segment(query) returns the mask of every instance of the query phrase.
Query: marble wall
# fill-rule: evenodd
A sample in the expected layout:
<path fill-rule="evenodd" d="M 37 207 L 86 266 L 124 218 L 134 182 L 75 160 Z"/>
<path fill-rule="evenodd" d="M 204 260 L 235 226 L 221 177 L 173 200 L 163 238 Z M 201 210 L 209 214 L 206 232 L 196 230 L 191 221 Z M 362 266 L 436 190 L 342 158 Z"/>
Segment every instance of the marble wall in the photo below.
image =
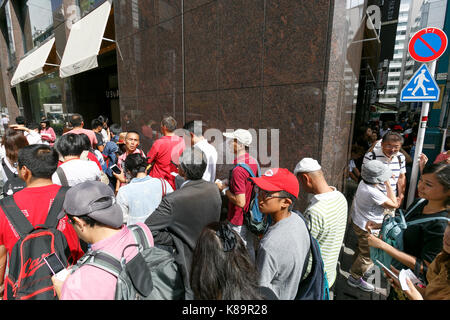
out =
<path fill-rule="evenodd" d="M 350 66 L 359 65 L 362 48 L 351 44 L 361 21 L 364 4 L 354 8 L 347 6 L 347 1 L 319 0 L 125 0 L 114 0 L 116 37 L 122 58 L 118 58 L 118 68 L 122 124 L 126 127 L 140 130 L 149 124 L 157 132 L 162 114 L 173 114 L 180 125 L 189 120 L 203 120 L 209 127 L 221 130 L 242 128 L 279 129 L 279 141 L 273 149 L 279 151 L 279 166 L 292 170 L 302 157 L 313 157 L 321 161 L 328 181 L 342 190 L 347 163 L 354 110 L 354 94 L 357 83 L 359 67 L 355 70 Z M 305 208 L 306 195 L 301 190 L 300 209 Z M 227 175 L 225 166 L 218 171 L 219 178 Z M 143 147 L 146 152 L 151 140 L 147 139 Z M 218 147 L 223 141 L 213 141 Z"/>

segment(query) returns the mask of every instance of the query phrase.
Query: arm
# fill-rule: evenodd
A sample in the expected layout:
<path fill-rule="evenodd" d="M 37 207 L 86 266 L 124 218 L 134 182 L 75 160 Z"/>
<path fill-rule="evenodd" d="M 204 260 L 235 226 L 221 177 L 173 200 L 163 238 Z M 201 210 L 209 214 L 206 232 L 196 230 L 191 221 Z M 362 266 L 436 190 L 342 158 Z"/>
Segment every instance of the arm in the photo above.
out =
<path fill-rule="evenodd" d="M 123 213 L 123 223 L 126 224 L 128 220 L 129 212 L 129 208 L 127 199 L 123 196 L 123 192 L 120 191 L 123 189 L 119 189 L 119 190 L 116 197 L 117 201 L 121 208 Z"/>
<path fill-rule="evenodd" d="M 160 204 L 150 216 L 146 219 L 145 223 L 149 228 L 153 236 L 155 244 L 165 245 L 169 246 L 173 246 L 173 240 L 171 235 L 168 229 L 171 225 L 173 220 L 172 207 L 171 203 L 168 201 L 167 197 L 162 199 Z"/>
<path fill-rule="evenodd" d="M 398 208 L 399 203 L 398 202 L 396 197 L 393 191 L 389 180 L 388 180 L 384 183 L 386 188 L 387 193 L 388 201 L 384 202 L 382 205 L 383 208 L 393 209 L 394 208 Z"/>
<path fill-rule="evenodd" d="M 396 208 L 400 207 L 401 204 L 404 198 L 404 195 L 406 187 L 406 175 L 403 173 L 401 173 L 398 179 L 397 186 L 397 192 L 398 194 L 397 199 L 398 205 Z"/>
<path fill-rule="evenodd" d="M 231 192 L 229 191 L 231 190 L 227 190 L 226 193 L 227 198 L 235 205 L 241 208 L 244 208 L 246 204 L 246 201 L 245 194 L 238 194 L 236 195 Z"/>
<path fill-rule="evenodd" d="M 4 245 L 0 245 L 0 299 L 3 294 L 4 288 L 4 276 L 6 268 L 7 256 L 7 251 L 5 246 Z"/>
<path fill-rule="evenodd" d="M 386 243 L 382 240 L 371 234 L 368 237 L 368 243 L 370 247 L 378 248 L 384 251 L 393 258 L 397 260 L 412 270 L 414 270 L 416 262 L 416 257 L 410 255 L 397 249 Z M 423 273 L 423 266 L 422 264 L 420 272 Z M 428 264 L 427 262 L 424 263 Z"/>

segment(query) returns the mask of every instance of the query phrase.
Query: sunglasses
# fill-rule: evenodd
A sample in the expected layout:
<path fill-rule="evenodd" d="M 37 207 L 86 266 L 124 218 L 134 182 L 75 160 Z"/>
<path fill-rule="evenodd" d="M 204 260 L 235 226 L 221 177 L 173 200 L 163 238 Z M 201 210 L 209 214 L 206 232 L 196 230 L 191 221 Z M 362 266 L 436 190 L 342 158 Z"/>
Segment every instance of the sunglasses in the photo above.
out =
<path fill-rule="evenodd" d="M 271 194 L 275 193 L 279 191 L 272 192 L 261 189 L 260 188 L 256 186 L 255 188 L 255 192 L 259 195 L 257 196 L 261 196 L 261 198 L 265 200 L 271 198 L 285 198 L 287 197 L 279 196 L 275 196 Z"/>

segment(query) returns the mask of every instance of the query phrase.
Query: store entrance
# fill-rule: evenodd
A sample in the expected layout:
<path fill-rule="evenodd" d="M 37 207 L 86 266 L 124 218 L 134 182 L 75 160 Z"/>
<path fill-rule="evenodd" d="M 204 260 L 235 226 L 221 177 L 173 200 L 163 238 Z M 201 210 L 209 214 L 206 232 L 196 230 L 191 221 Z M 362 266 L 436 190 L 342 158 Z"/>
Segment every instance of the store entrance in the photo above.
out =
<path fill-rule="evenodd" d="M 120 123 L 120 113 L 117 69 L 116 50 L 98 56 L 98 61 L 99 67 L 73 76 L 71 93 L 73 94 L 72 100 L 73 102 L 72 113 L 78 113 L 83 116 L 85 124 L 85 128 L 91 129 L 91 121 L 101 115 L 106 116 L 109 120 L 109 124 L 116 123 Z"/>

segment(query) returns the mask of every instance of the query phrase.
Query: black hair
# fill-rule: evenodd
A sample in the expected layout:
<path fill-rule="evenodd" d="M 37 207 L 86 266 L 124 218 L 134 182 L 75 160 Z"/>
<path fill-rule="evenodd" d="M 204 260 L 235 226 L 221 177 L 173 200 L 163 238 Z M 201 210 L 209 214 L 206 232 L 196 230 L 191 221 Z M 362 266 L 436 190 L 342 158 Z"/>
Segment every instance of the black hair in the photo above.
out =
<path fill-rule="evenodd" d="M 129 133 L 130 135 L 130 133 L 137 134 L 140 138 L 140 135 L 138 131 L 133 130 L 129 130 L 129 132 L 128 130 L 125 136 L 125 140 Z"/>
<path fill-rule="evenodd" d="M 73 127 L 80 127 L 83 121 L 84 121 L 82 116 L 79 114 L 73 114 L 70 118 L 70 122 Z"/>
<path fill-rule="evenodd" d="M 50 179 L 57 168 L 59 158 L 58 154 L 55 149 L 47 145 L 41 144 L 35 144 L 24 147 L 19 150 L 18 157 L 18 169 L 22 168 L 24 166 L 30 170 L 33 178 L 41 178 Z"/>
<path fill-rule="evenodd" d="M 134 154 L 132 154 L 128 155 L 125 161 L 125 166 L 126 170 L 130 172 L 132 177 L 136 177 L 138 173 L 145 172 L 147 165 L 147 158 L 138 153 Z"/>
<path fill-rule="evenodd" d="M 102 127 L 103 129 L 103 121 L 102 123 L 99 119 L 96 119 L 92 120 L 91 124 L 91 128 L 94 129 L 99 128 L 97 127 Z"/>
<path fill-rule="evenodd" d="M 85 150 L 89 150 L 89 151 L 93 150 L 91 142 L 89 138 L 86 134 L 82 133 L 81 134 L 77 134 L 82 138 L 83 144 L 83 151 Z"/>
<path fill-rule="evenodd" d="M 66 213 L 67 217 L 73 222 L 74 222 L 74 219 L 72 218 L 76 217 L 82 220 L 91 228 L 96 226 L 103 227 L 111 227 L 94 219 L 93 219 L 87 215 L 77 216 L 72 215 L 68 213 Z"/>
<path fill-rule="evenodd" d="M 60 137 L 56 145 L 56 148 L 63 157 L 70 156 L 80 156 L 81 154 L 85 149 L 85 143 L 81 135 L 72 133 L 67 133 Z"/>
<path fill-rule="evenodd" d="M 32 130 L 39 129 L 40 129 L 40 125 L 34 122 L 32 122 L 28 124 L 28 129 Z"/>
<path fill-rule="evenodd" d="M 167 127 L 165 128 L 170 132 L 172 132 L 176 130 L 177 126 L 177 121 L 171 116 L 164 116 L 161 122 L 161 126 Z"/>
<path fill-rule="evenodd" d="M 422 175 L 429 174 L 435 174 L 436 177 L 439 182 L 444 188 L 446 190 L 450 190 L 450 164 L 444 163 L 446 162 L 440 162 L 442 163 L 438 163 L 425 166 L 422 172 Z"/>
<path fill-rule="evenodd" d="M 256 268 L 250 257 L 245 245 L 239 235 L 233 230 L 231 230 L 236 240 L 236 244 L 233 249 L 225 252 L 223 244 L 216 232 L 227 221 L 209 223 L 202 231 L 198 239 L 193 252 L 191 272 L 190 275 L 190 283 L 194 294 L 194 298 L 200 300 L 261 300 L 263 297 L 259 294 L 258 281 L 259 276 Z"/>
<path fill-rule="evenodd" d="M 186 179 L 191 180 L 198 180 L 202 179 L 202 178 L 207 166 L 207 161 L 205 155 L 201 150 L 197 148 L 192 147 L 184 150 L 184 151 L 180 158 L 180 167 L 184 172 L 186 176 Z"/>
<path fill-rule="evenodd" d="M 26 119 L 22 116 L 18 116 L 15 118 L 16 124 L 22 125 L 25 125 L 26 123 Z"/>
<path fill-rule="evenodd" d="M 293 202 L 292 203 L 287 210 L 292 211 L 295 205 L 297 199 L 298 198 L 293 195 L 289 193 L 286 191 L 283 190 L 279 192 L 279 196 L 282 197 L 284 197 L 289 199 Z"/>
<path fill-rule="evenodd" d="M 119 135 L 122 131 L 122 129 L 119 124 L 112 124 L 110 127 L 110 132 L 114 134 L 114 136 Z"/>
<path fill-rule="evenodd" d="M 103 127 L 103 123 L 109 124 L 108 123 L 109 119 L 105 116 L 101 115 L 97 118 L 102 124 Z"/>
<path fill-rule="evenodd" d="M 188 122 L 184 125 L 183 129 L 188 131 L 188 132 L 193 134 L 198 137 L 199 137 L 203 136 L 203 131 L 204 125 L 202 121 L 200 120 L 196 120 Z"/>

